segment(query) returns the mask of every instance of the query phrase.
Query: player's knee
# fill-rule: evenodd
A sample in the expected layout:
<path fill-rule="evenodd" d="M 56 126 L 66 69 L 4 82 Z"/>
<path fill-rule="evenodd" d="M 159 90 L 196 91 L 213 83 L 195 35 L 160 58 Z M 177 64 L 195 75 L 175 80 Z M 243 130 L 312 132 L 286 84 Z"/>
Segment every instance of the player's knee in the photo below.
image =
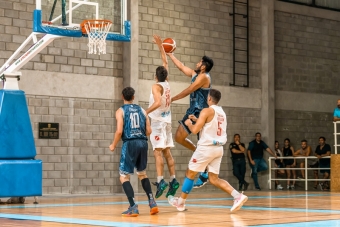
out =
<path fill-rule="evenodd" d="M 155 149 L 154 151 L 154 155 L 155 157 L 158 156 L 162 156 L 162 151 L 159 149 Z"/>
<path fill-rule="evenodd" d="M 192 179 L 188 179 L 190 178 L 185 177 L 182 187 L 182 192 L 188 194 L 190 193 L 194 185 L 194 180 Z"/>

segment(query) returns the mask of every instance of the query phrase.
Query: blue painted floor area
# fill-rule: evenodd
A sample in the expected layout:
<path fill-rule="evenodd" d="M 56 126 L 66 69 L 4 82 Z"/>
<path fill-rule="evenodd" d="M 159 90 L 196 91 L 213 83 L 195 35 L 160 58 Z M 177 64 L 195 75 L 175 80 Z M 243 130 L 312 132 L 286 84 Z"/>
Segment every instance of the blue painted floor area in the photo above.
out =
<path fill-rule="evenodd" d="M 323 221 L 317 221 L 307 222 L 291 223 L 277 224 L 259 225 L 253 225 L 251 226 L 262 227 L 325 227 L 323 226 L 332 227 L 340 227 L 340 220 L 327 220 Z"/>
<path fill-rule="evenodd" d="M 118 222 L 103 221 L 95 220 L 81 219 L 73 218 L 62 218 L 43 216 L 24 215 L 12 214 L 0 214 L 0 218 L 4 218 L 21 220 L 40 221 L 52 222 L 70 224 L 78 224 L 94 226 L 100 226 L 121 227 L 148 227 L 157 226 L 159 225 L 145 224 L 138 224 L 134 223 Z"/>

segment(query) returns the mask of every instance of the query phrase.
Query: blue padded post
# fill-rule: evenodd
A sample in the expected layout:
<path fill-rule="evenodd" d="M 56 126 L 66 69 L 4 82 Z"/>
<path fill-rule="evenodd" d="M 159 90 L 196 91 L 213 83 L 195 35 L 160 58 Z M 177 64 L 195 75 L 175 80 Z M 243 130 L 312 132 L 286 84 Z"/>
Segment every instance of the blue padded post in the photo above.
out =
<path fill-rule="evenodd" d="M 29 115 L 25 94 L 22 90 L 0 90 L 0 159 L 32 159 L 36 156 L 36 152 L 32 128 Z"/>
<path fill-rule="evenodd" d="M 0 190 L 0 197 L 15 197 L 38 196 L 42 195 L 42 160 L 0 160 L 0 179 L 1 183 Z"/>

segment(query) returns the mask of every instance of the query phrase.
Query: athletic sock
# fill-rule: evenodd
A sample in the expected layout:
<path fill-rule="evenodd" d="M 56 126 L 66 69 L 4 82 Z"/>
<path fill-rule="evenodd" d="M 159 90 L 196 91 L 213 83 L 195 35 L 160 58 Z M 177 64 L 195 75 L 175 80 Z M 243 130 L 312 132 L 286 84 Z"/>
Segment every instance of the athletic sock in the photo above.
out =
<path fill-rule="evenodd" d="M 135 205 L 134 198 L 134 191 L 130 182 L 131 181 L 127 181 L 122 184 L 122 185 L 125 193 L 127 197 L 130 204 L 130 208 L 131 207 Z"/>
<path fill-rule="evenodd" d="M 231 194 L 231 196 L 235 197 L 233 198 L 236 199 L 240 196 L 240 193 L 234 189 Z"/>
<path fill-rule="evenodd" d="M 174 178 L 175 180 L 175 175 L 171 175 L 173 176 L 170 176 L 170 181 L 171 183 Z"/>
<path fill-rule="evenodd" d="M 141 183 L 143 188 L 145 192 L 148 197 L 149 200 L 154 198 L 153 197 L 153 196 L 150 182 L 148 178 L 145 178 L 141 180 Z"/>
<path fill-rule="evenodd" d="M 163 176 L 157 176 L 157 183 L 161 183 L 160 182 L 163 178 Z"/>

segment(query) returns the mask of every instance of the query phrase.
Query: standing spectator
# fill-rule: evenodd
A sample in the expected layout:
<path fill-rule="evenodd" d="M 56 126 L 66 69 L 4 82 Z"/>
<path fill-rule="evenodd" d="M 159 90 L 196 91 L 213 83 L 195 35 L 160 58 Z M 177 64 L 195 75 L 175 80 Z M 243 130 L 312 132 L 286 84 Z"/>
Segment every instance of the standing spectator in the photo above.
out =
<path fill-rule="evenodd" d="M 273 151 L 268 147 L 266 143 L 261 140 L 261 133 L 257 132 L 255 135 L 255 140 L 254 140 L 249 143 L 248 150 L 248 156 L 251 168 L 251 177 L 252 177 L 254 181 L 255 187 L 257 190 L 261 190 L 258 181 L 257 173 L 268 169 L 268 166 L 266 162 L 263 158 L 263 150 L 265 150 L 273 156 L 277 157 Z"/>
<path fill-rule="evenodd" d="M 337 106 L 334 110 L 333 117 L 333 121 L 340 121 L 340 99 L 338 99 L 337 104 Z"/>
<path fill-rule="evenodd" d="M 280 149 L 279 148 L 279 142 L 277 141 L 275 141 L 275 153 L 277 157 L 283 157 L 283 155 Z M 278 158 L 278 159 L 275 160 L 274 164 L 276 168 L 284 168 L 284 165 L 283 160 Z M 275 170 L 275 179 L 277 179 L 278 175 L 282 175 L 281 176 L 285 174 L 285 170 L 283 169 L 278 169 L 280 170 Z M 275 180 L 275 188 L 278 190 L 283 190 L 283 188 L 278 180 Z"/>
<path fill-rule="evenodd" d="M 233 165 L 233 172 L 234 176 L 238 179 L 239 183 L 239 190 L 242 191 L 242 187 L 244 191 L 248 189 L 249 183 L 244 180 L 246 171 L 245 151 L 245 144 L 240 142 L 240 135 L 235 133 L 234 138 L 234 142 L 230 143 L 230 147 L 231 157 Z"/>
<path fill-rule="evenodd" d="M 307 144 L 307 140 L 302 140 L 301 143 L 301 148 L 295 151 L 294 154 L 295 157 L 308 157 L 310 155 L 311 151 L 311 147 L 308 145 Z M 296 159 L 297 165 L 298 166 L 301 168 L 305 168 L 305 159 Z M 301 170 L 302 179 L 305 179 L 305 171 L 306 170 L 302 169 Z M 299 176 L 298 178 L 300 178 Z"/>
<path fill-rule="evenodd" d="M 287 177 L 287 189 L 295 189 L 295 187 L 296 171 L 293 169 L 286 169 Z M 294 149 L 290 144 L 290 139 L 286 138 L 284 141 L 283 154 L 284 157 L 293 157 L 294 152 L 295 153 Z M 284 163 L 286 168 L 293 168 L 296 166 L 296 162 L 294 158 L 292 159 L 283 159 Z M 292 184 L 290 184 L 290 180 L 292 174 L 293 176 Z"/>
<path fill-rule="evenodd" d="M 319 140 L 319 144 L 316 149 L 315 152 L 315 156 L 318 158 L 319 162 L 319 167 L 322 168 L 330 168 L 330 158 L 322 158 L 325 157 L 330 156 L 331 150 L 331 149 L 330 145 L 325 143 L 326 140 L 325 137 L 320 137 Z M 324 174 L 323 179 L 329 179 L 330 171 L 330 169 L 321 169 L 320 172 Z M 319 183 L 319 185 L 321 190 L 329 190 L 329 185 L 327 181 Z M 315 179 L 319 179 L 318 175 L 318 171 L 314 171 L 314 173 Z M 317 186 L 318 182 L 316 181 L 314 188 L 317 189 Z"/>

